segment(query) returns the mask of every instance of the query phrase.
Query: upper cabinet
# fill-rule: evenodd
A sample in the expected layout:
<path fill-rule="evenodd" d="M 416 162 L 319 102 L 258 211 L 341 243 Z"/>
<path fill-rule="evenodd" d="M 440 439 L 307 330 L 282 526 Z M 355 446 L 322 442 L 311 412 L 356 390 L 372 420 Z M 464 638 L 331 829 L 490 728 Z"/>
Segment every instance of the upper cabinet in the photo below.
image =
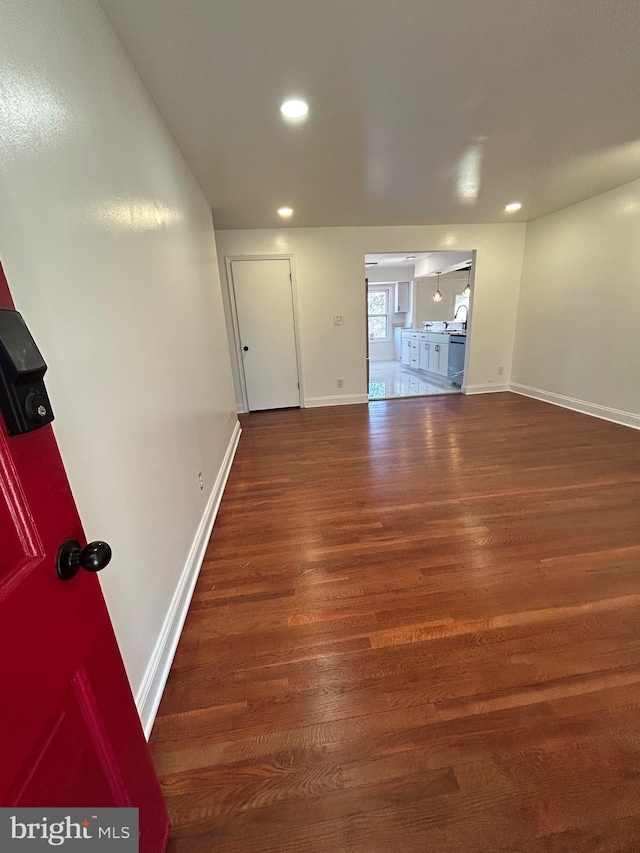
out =
<path fill-rule="evenodd" d="M 410 281 L 401 281 L 396 282 L 395 291 L 395 304 L 394 309 L 395 313 L 407 313 L 410 309 Z"/>

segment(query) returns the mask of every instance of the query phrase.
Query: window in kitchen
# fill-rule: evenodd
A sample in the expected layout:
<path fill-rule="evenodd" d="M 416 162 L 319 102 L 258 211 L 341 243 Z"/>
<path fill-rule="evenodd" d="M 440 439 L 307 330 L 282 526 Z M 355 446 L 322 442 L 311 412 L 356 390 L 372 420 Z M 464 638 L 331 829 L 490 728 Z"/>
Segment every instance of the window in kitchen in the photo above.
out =
<path fill-rule="evenodd" d="M 388 341 L 390 338 L 390 288 L 386 287 L 372 287 L 370 286 L 368 290 L 368 327 L 369 339 L 373 341 Z"/>
<path fill-rule="evenodd" d="M 468 295 L 465 296 L 463 292 L 455 295 L 454 321 L 467 322 L 468 319 L 470 299 Z"/>

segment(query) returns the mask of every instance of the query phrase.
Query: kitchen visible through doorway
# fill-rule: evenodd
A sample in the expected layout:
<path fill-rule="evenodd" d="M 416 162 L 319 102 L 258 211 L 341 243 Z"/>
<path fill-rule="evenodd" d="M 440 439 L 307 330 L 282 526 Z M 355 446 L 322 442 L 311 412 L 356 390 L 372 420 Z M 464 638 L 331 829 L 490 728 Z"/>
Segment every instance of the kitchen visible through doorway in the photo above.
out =
<path fill-rule="evenodd" d="M 464 382 L 468 338 L 470 333 L 475 252 L 469 251 L 441 252 L 370 253 L 365 255 L 364 269 L 366 284 L 368 393 L 369 400 L 461 393 Z"/>

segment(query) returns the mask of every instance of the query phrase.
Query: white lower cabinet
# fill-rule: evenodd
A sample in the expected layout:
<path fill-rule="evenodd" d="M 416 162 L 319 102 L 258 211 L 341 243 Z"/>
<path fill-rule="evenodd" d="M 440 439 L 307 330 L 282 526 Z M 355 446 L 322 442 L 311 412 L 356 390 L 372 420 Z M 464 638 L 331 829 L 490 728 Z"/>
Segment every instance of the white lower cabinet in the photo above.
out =
<path fill-rule="evenodd" d="M 403 331 L 401 335 L 401 360 L 404 365 L 448 379 L 449 345 L 449 338 L 446 334 L 407 332 Z"/>
<path fill-rule="evenodd" d="M 426 341 L 420 340 L 420 349 L 419 368 L 422 370 L 429 370 L 429 361 L 430 349 L 434 346 Z"/>
<path fill-rule="evenodd" d="M 435 373 L 439 373 L 440 344 L 430 343 L 430 347 L 428 368 L 429 372 Z"/>
<path fill-rule="evenodd" d="M 413 368 L 443 377 L 448 380 L 449 342 L 448 335 L 432 333 L 402 333 L 402 363 Z"/>
<path fill-rule="evenodd" d="M 449 343 L 431 344 L 433 350 L 432 357 L 429 361 L 429 371 L 435 373 L 444 377 L 448 377 L 448 367 L 449 347 Z"/>
<path fill-rule="evenodd" d="M 411 361 L 411 338 L 403 336 L 401 342 L 401 362 L 406 365 L 410 367 Z"/>

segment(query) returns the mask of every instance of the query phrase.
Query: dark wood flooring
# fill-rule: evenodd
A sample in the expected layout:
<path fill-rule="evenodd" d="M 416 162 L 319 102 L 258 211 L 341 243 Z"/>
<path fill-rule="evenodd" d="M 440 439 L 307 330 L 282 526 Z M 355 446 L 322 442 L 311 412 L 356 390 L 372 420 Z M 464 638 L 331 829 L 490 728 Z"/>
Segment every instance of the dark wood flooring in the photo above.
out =
<path fill-rule="evenodd" d="M 150 743 L 174 826 L 170 849 L 175 853 L 343 853 L 561 853 L 640 852 L 640 432 L 510 394 L 378 402 L 370 405 L 253 414 L 242 418 L 243 435 Z"/>

